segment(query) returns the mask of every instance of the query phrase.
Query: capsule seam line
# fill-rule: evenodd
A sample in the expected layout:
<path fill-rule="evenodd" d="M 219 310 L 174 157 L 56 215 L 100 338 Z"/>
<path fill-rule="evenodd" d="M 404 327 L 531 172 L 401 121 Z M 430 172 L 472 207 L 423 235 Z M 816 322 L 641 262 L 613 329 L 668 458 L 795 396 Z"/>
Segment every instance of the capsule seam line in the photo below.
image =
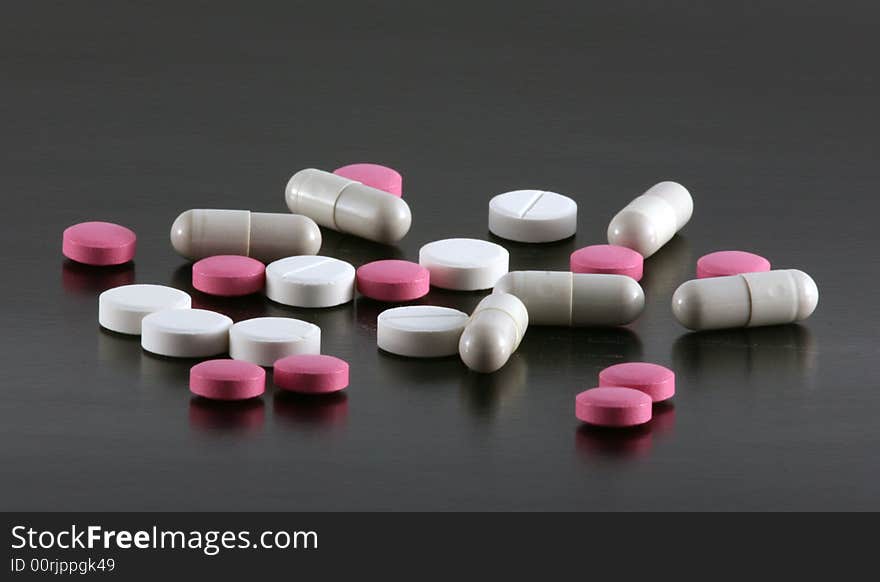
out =
<path fill-rule="evenodd" d="M 474 313 L 471 320 L 480 313 L 488 311 L 497 311 L 502 313 L 508 316 L 512 320 L 517 331 L 520 339 L 524 336 L 524 330 L 520 326 L 517 321 L 515 317 L 507 311 L 497 307 L 485 307 Z"/>
<path fill-rule="evenodd" d="M 754 300 L 751 286 L 748 279 L 742 273 L 738 276 L 745 282 L 749 296 L 749 313 L 747 322 L 745 327 L 750 327 L 752 322 L 753 312 L 753 306 Z"/>
<path fill-rule="evenodd" d="M 337 223 L 336 216 L 338 202 L 346 189 L 350 186 L 354 184 L 359 184 L 359 182 L 354 181 L 350 181 L 340 189 L 335 198 L 334 201 L 332 216 L 333 224 L 333 229 L 339 231 Z"/>

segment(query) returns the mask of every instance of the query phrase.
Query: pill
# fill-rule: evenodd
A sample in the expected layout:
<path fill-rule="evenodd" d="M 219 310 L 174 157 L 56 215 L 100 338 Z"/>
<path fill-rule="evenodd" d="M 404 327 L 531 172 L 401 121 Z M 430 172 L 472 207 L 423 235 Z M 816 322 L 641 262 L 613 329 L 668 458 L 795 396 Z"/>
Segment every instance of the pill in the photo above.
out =
<path fill-rule="evenodd" d="M 242 400 L 256 397 L 264 394 L 266 373 L 263 368 L 250 362 L 228 359 L 215 359 L 202 362 L 192 367 L 190 371 L 190 391 L 195 395 L 214 400 Z"/>
<path fill-rule="evenodd" d="M 628 362 L 610 366 L 599 372 L 599 387 L 625 387 L 635 389 L 648 394 L 654 402 L 660 402 L 673 397 L 675 390 L 675 375 L 673 371 L 661 365 L 644 362 Z"/>
<path fill-rule="evenodd" d="M 229 329 L 229 352 L 232 359 L 248 361 L 263 366 L 272 366 L 277 359 L 296 354 L 320 354 L 321 329 L 313 324 L 292 318 L 278 317 L 260 317 L 237 322 Z"/>
<path fill-rule="evenodd" d="M 361 183 L 365 185 L 394 195 L 400 197 L 402 196 L 402 177 L 400 173 L 393 169 L 382 165 L 367 163 L 356 163 L 337 168 L 333 173 L 338 175 Z"/>
<path fill-rule="evenodd" d="M 349 364 L 341 359 L 327 355 L 300 354 L 285 357 L 278 360 L 274 363 L 273 372 L 274 383 L 281 389 L 293 392 L 315 394 L 337 392 L 347 387 L 349 383 Z"/>
<path fill-rule="evenodd" d="M 524 304 L 514 295 L 503 293 L 494 293 L 481 300 L 474 310 L 462 333 L 459 343 L 459 353 L 463 362 L 472 370 L 483 373 L 495 372 L 504 366 L 518 347 L 528 326 L 528 313 Z"/>
<path fill-rule="evenodd" d="M 638 390 L 624 387 L 597 387 L 582 392 L 576 396 L 576 417 L 581 421 L 598 426 L 613 427 L 628 427 L 643 424 L 651 420 L 652 414 L 652 401 L 650 396 Z"/>
<path fill-rule="evenodd" d="M 585 326 L 613 326 L 624 325 L 636 319 L 644 309 L 645 300 L 642 288 L 635 280 L 628 276 L 604 274 L 585 274 L 557 271 L 513 271 L 502 277 L 495 286 L 494 293 L 510 293 L 518 297 L 527 308 L 530 323 L 534 325 Z"/>
<path fill-rule="evenodd" d="M 169 357 L 193 358 L 214 356 L 228 352 L 229 330 L 233 322 L 228 316 L 212 311 L 200 309 L 169 309 L 151 313 L 143 318 L 142 327 L 141 344 L 144 350 L 156 354 Z"/>
<path fill-rule="evenodd" d="M 381 243 L 392 244 L 402 239 L 410 229 L 412 219 L 409 207 L 402 199 L 345 177 L 315 169 L 304 169 L 293 175 L 285 188 L 285 198 L 291 212 L 308 216 L 321 226 Z"/>
<path fill-rule="evenodd" d="M 382 350 L 398 355 L 412 357 L 439 357 L 457 354 L 461 335 L 468 320 L 468 315 L 458 310 L 436 306 L 406 306 L 385 310 L 377 317 L 377 344 Z"/>
<path fill-rule="evenodd" d="M 435 241 L 424 245 L 419 252 L 419 263 L 430 271 L 430 284 L 440 288 L 455 290 L 480 290 L 492 288 L 503 275 L 508 272 L 509 252 L 499 245 L 483 240 L 463 238 L 454 238 Z"/>
<path fill-rule="evenodd" d="M 797 270 L 775 270 L 771 271 L 691 280 L 683 283 L 672 296 L 672 311 L 677 320 L 686 327 L 695 330 L 747 327 L 790 323 L 805 319 L 812 314 L 818 303 L 818 289 L 813 279 L 804 272 Z"/>
<path fill-rule="evenodd" d="M 426 268 L 416 263 L 400 260 L 380 260 L 361 265 L 356 272 L 357 290 L 365 296 L 378 301 L 394 302 L 409 301 L 422 297 L 429 292 L 430 280 L 430 273 Z"/>
<path fill-rule="evenodd" d="M 735 275 L 754 272 L 763 272 L 771 270 L 771 264 L 766 258 L 752 253 L 741 251 L 719 251 L 705 255 L 698 259 L 696 268 L 697 278 L 703 278 Z"/>
<path fill-rule="evenodd" d="M 134 232 L 123 226 L 108 222 L 92 221 L 73 225 L 63 230 L 62 243 L 62 252 L 65 257 L 80 263 L 97 266 L 119 265 L 130 261 L 134 258 L 136 247 L 136 236 Z"/>
<path fill-rule="evenodd" d="M 192 267 L 192 283 L 194 288 L 207 294 L 228 297 L 248 295 L 262 290 L 265 282 L 265 267 L 261 262 L 249 257 L 238 255 L 218 255 L 202 259 L 194 263 Z"/>
<path fill-rule="evenodd" d="M 502 238 L 525 243 L 538 243 L 558 241 L 573 236 L 577 228 L 577 203 L 569 197 L 556 193 L 537 190 L 518 190 L 497 195 L 489 201 L 489 231 Z"/>
<path fill-rule="evenodd" d="M 628 276 L 637 281 L 641 280 L 643 273 L 643 257 L 638 252 L 623 246 L 609 245 L 592 245 L 577 250 L 570 255 L 570 270 L 575 273 L 615 274 Z"/>
<path fill-rule="evenodd" d="M 141 334 L 141 325 L 143 318 L 151 313 L 167 309 L 187 309 L 191 307 L 191 299 L 188 294 L 180 290 L 165 286 L 148 284 L 137 284 L 118 287 L 105 291 L 99 295 L 99 325 L 114 332 L 136 335 Z"/>
<path fill-rule="evenodd" d="M 612 218 L 607 231 L 608 242 L 613 245 L 623 246 L 637 251 L 645 258 L 650 257 L 672 238 L 691 218 L 693 210 L 693 200 L 688 190 L 678 183 L 668 181 L 657 184 L 632 201 Z"/>
<path fill-rule="evenodd" d="M 170 236 L 172 245 L 179 254 L 190 259 L 199 259 L 216 255 L 237 255 L 248 256 L 266 262 L 291 255 L 315 255 L 320 248 L 322 240 L 320 230 L 314 221 L 302 215 L 282 213 L 261 213 L 244 210 L 204 209 L 192 209 L 181 213 L 173 223 Z"/>
<path fill-rule="evenodd" d="M 271 263 L 266 268 L 266 296 L 273 301 L 290 306 L 312 308 L 331 307 L 345 303 L 353 299 L 356 271 L 352 265 L 344 261 L 330 257 L 305 255 L 284 258 Z"/>

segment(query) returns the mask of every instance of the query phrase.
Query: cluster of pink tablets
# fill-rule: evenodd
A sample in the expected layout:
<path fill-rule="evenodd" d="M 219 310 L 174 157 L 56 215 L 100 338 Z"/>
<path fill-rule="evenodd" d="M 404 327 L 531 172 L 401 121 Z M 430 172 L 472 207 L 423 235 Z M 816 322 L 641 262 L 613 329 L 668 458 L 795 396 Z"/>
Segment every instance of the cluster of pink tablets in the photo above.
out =
<path fill-rule="evenodd" d="M 418 261 L 380 260 L 355 267 L 336 258 L 315 256 L 322 240 L 317 225 L 382 242 L 394 241 L 406 234 L 412 217 L 402 198 L 402 178 L 397 171 L 373 164 L 353 164 L 329 173 L 309 169 L 295 174 L 285 192 L 292 216 L 233 210 L 190 210 L 180 215 L 172 227 L 172 245 L 192 260 L 192 286 L 201 293 L 232 298 L 262 292 L 273 301 L 297 307 L 330 307 L 351 301 L 356 291 L 376 301 L 402 303 L 426 296 L 431 286 L 455 290 L 495 289 L 470 315 L 439 306 L 408 306 L 385 310 L 378 318 L 377 344 L 382 350 L 408 357 L 437 357 L 459 353 L 467 366 L 480 373 L 498 370 L 518 346 L 529 325 L 624 325 L 637 317 L 644 307 L 644 294 L 637 282 L 643 277 L 644 262 L 689 221 L 694 206 L 688 190 L 674 182 L 661 182 L 634 200 L 610 221 L 607 244 L 587 246 L 571 253 L 569 271 L 508 271 L 509 252 L 498 244 L 474 239 L 447 239 L 430 243 L 421 248 Z M 157 285 L 129 285 L 108 290 L 98 300 L 101 326 L 120 333 L 141 334 L 144 349 L 164 356 L 205 358 L 228 352 L 231 359 L 207 359 L 190 369 L 190 390 L 201 398 L 243 401 L 265 393 L 266 367 L 272 366 L 274 383 L 279 389 L 307 394 L 332 394 L 349 386 L 349 364 L 338 358 L 320 353 L 320 328 L 292 318 L 256 318 L 234 324 L 226 315 L 193 308 L 186 292 Z M 773 271 L 766 280 L 752 275 L 771 271 L 769 260 L 743 251 L 720 251 L 701 257 L 696 266 L 697 279 L 721 278 L 719 285 L 698 286 L 694 300 L 682 298 L 673 297 L 673 310 L 680 321 L 692 329 L 784 323 L 809 316 L 818 296 L 811 279 L 799 271 Z M 629 362 L 612 366 L 600 372 L 598 386 L 576 395 L 576 417 L 585 423 L 613 427 L 635 426 L 651 421 L 653 404 L 673 398 L 676 378 L 671 370 L 653 363 Z M 564 195 L 538 190 L 518 190 L 494 196 L 489 205 L 489 230 L 498 236 L 525 243 L 548 242 L 571 237 L 576 231 L 577 203 Z M 84 222 L 64 230 L 62 252 L 70 260 L 93 266 L 119 265 L 134 259 L 136 234 L 123 226 L 105 222 Z"/>

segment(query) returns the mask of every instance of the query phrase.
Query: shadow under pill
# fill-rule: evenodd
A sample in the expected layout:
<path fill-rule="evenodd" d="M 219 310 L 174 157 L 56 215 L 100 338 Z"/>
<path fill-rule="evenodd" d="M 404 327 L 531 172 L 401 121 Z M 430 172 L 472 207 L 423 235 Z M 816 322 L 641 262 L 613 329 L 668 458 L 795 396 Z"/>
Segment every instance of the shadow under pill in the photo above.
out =
<path fill-rule="evenodd" d="M 602 427 L 585 424 L 578 426 L 575 432 L 575 449 L 582 458 L 590 459 L 595 457 L 628 460 L 642 458 L 649 454 L 653 446 L 651 422 L 643 425 L 626 428 L 618 428 Z"/>
<path fill-rule="evenodd" d="M 562 240 L 545 243 L 522 243 L 501 238 L 489 232 L 486 239 L 505 248 L 510 253 L 510 271 L 532 270 L 551 271 L 570 271 L 570 255 L 578 248 L 575 235 Z"/>
<path fill-rule="evenodd" d="M 501 369 L 493 373 L 485 374 L 474 372 L 466 369 L 462 371 L 461 390 L 461 399 L 468 411 L 478 418 L 489 419 L 496 417 L 501 409 L 509 405 L 522 393 L 525 388 L 528 376 L 528 368 L 527 359 L 524 355 L 515 353 Z"/>
<path fill-rule="evenodd" d="M 62 289 L 68 294 L 91 295 L 116 287 L 133 284 L 135 280 L 135 263 L 131 261 L 120 265 L 108 266 L 93 266 L 75 262 L 69 259 L 63 259 L 61 270 Z"/>
<path fill-rule="evenodd" d="M 650 302 L 656 297 L 660 302 L 666 297 L 670 298 L 680 284 L 695 277 L 695 264 L 689 239 L 677 233 L 671 240 L 652 256 L 645 260 L 643 277 L 640 282 L 646 296 L 646 300 Z"/>
<path fill-rule="evenodd" d="M 288 427 L 303 428 L 338 428 L 346 425 L 348 413 L 348 395 L 343 391 L 326 394 L 301 394 L 280 390 L 275 393 L 273 400 L 273 416 Z"/>
<path fill-rule="evenodd" d="M 190 427 L 196 431 L 215 434 L 222 433 L 257 433 L 261 431 L 265 422 L 265 408 L 262 398 L 255 398 L 239 401 L 216 401 L 194 395 L 190 400 L 188 418 Z"/>
<path fill-rule="evenodd" d="M 350 263 L 356 268 L 363 264 L 378 260 L 395 259 L 404 259 L 404 252 L 396 245 L 386 245 L 351 235 L 339 233 L 326 228 L 322 228 L 322 244 L 318 255 L 333 257 Z"/>
<path fill-rule="evenodd" d="M 776 379 L 806 378 L 816 369 L 817 342 L 809 328 L 798 324 L 772 326 L 703 331 L 684 334 L 675 341 L 672 348 L 672 362 L 675 370 L 690 378 L 689 384 L 698 388 L 709 388 L 713 383 L 713 378 L 724 378 L 725 383 L 756 380 L 762 383 L 772 382 Z"/>

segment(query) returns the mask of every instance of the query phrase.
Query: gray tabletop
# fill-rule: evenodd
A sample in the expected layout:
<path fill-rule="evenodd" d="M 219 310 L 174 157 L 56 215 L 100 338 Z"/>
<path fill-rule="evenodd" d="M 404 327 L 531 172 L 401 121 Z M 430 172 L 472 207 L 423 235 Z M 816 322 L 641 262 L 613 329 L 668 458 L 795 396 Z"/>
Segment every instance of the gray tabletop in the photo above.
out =
<path fill-rule="evenodd" d="M 119 2 L 72 3 L 20 2 L 0 21 L 0 184 L 4 203 L 2 313 L 3 384 L 0 399 L 0 505 L 3 509 L 298 510 L 877 509 L 878 449 L 878 218 L 877 13 L 868 3 L 641 3 L 279 3 L 274 9 L 218 3 L 175 3 L 143 9 Z M 167 237 L 171 221 L 182 209 L 204 207 L 284 211 L 283 186 L 292 173 L 304 167 L 332 168 L 361 160 L 399 168 L 415 225 L 399 247 L 386 247 L 324 230 L 323 253 L 358 264 L 384 257 L 416 259 L 420 245 L 445 237 L 476 237 L 501 243 L 511 252 L 511 269 L 566 269 L 571 251 L 604 240 L 609 217 L 650 185 L 666 178 L 686 184 L 696 200 L 693 220 L 645 265 L 646 313 L 633 324 L 619 329 L 530 328 L 512 362 L 494 376 L 470 374 L 457 358 L 421 361 L 381 354 L 375 346 L 375 318 L 385 306 L 363 298 L 335 309 L 301 310 L 270 303 L 261 297 L 219 301 L 193 291 L 194 303 L 241 319 L 265 314 L 298 317 L 321 325 L 324 351 L 351 362 L 352 386 L 338 398 L 306 399 L 280 395 L 273 389 L 249 405 L 218 406 L 192 399 L 186 384 L 191 361 L 161 359 L 142 352 L 138 340 L 102 332 L 97 325 L 97 293 L 130 282 L 170 284 L 191 291 L 189 264 L 174 254 Z M 821 298 L 815 316 L 799 325 L 691 334 L 674 322 L 669 305 L 675 287 L 693 276 L 697 257 L 721 248 L 757 251 L 781 268 L 800 268 L 816 278 Z M 653 423 L 633 432 L 581 428 L 574 416 L 574 394 L 595 385 L 600 368 L 630 359 L 656 362 L 674 368 L 678 381 L 674 404 L 656 409 Z M 580 204 L 577 237 L 556 244 L 527 245 L 504 242 L 487 233 L 487 200 L 501 191 L 538 187 L 567 194 Z M 93 218 L 119 222 L 138 232 L 137 261 L 121 268 L 91 270 L 63 260 L 59 242 L 64 226 Z M 423 302 L 471 310 L 483 294 L 434 291 Z"/>

